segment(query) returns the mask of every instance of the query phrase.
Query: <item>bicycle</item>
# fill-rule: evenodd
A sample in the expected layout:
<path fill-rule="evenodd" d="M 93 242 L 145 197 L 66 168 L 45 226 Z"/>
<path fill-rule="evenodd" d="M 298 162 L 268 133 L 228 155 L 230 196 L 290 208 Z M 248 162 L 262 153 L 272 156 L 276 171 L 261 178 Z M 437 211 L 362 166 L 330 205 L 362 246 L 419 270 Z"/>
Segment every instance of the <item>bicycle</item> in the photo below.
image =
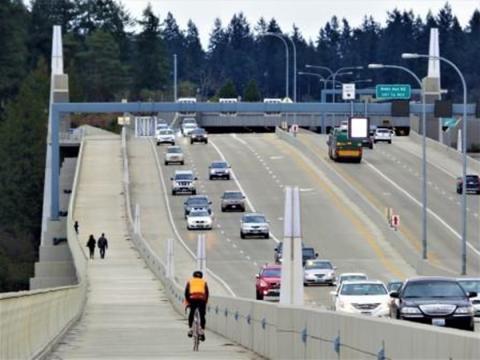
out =
<path fill-rule="evenodd" d="M 199 349 L 199 345 L 201 337 L 201 326 L 200 313 L 198 308 L 195 309 L 194 317 L 192 325 L 193 351 L 198 351 Z M 191 308 L 192 307 L 188 306 L 185 309 L 185 313 L 187 313 L 187 309 L 189 309 L 189 307 L 191 312 Z"/>

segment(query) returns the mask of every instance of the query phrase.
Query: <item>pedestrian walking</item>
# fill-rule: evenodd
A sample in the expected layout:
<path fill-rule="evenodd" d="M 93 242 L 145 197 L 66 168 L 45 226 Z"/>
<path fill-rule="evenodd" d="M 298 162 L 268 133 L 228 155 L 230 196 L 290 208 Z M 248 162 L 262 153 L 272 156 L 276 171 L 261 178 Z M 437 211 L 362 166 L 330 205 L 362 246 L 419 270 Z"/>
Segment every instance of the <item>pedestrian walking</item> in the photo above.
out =
<path fill-rule="evenodd" d="M 75 221 L 74 226 L 73 226 L 76 233 L 78 236 L 79 231 L 77 230 L 79 230 L 79 226 L 78 221 Z"/>
<path fill-rule="evenodd" d="M 100 238 L 99 236 L 99 238 L 97 244 L 97 245 L 99 249 L 101 258 L 104 259 L 106 250 L 108 247 L 108 242 L 103 232 Z"/>
<path fill-rule="evenodd" d="M 89 237 L 89 238 L 86 245 L 89 249 L 90 255 L 90 259 L 94 259 L 94 252 L 96 244 L 96 241 L 93 235 L 91 234 Z"/>

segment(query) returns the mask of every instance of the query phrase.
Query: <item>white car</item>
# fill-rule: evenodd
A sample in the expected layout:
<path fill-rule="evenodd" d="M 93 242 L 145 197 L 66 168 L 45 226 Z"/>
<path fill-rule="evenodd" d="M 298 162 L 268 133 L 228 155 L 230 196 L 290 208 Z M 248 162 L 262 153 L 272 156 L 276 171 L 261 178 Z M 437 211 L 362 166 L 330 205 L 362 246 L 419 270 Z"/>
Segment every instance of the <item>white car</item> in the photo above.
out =
<path fill-rule="evenodd" d="M 304 285 L 307 286 L 311 284 L 327 284 L 333 286 L 335 283 L 335 271 L 336 267 L 332 265 L 329 260 L 307 260 L 304 267 Z"/>
<path fill-rule="evenodd" d="M 197 125 L 197 122 L 195 118 L 187 117 L 185 118 L 184 118 L 182 122 L 182 126 L 188 124 L 193 124 Z"/>
<path fill-rule="evenodd" d="M 269 224 L 264 214 L 258 213 L 247 213 L 242 216 L 240 230 L 240 236 L 243 240 L 248 236 L 259 236 L 263 237 L 268 240 L 269 236 Z"/>
<path fill-rule="evenodd" d="M 393 135 L 393 131 L 389 129 L 383 128 L 377 128 L 374 133 L 373 137 L 374 143 L 381 141 L 385 141 L 391 144 Z"/>
<path fill-rule="evenodd" d="M 476 317 L 480 317 L 480 277 L 473 277 L 471 278 L 459 278 L 457 279 L 460 284 L 466 292 L 476 292 L 478 296 L 470 298 L 471 301 L 474 308 L 474 316 Z"/>
<path fill-rule="evenodd" d="M 179 163 L 184 166 L 184 155 L 182 149 L 178 146 L 169 146 L 166 151 L 165 154 L 164 161 L 165 165 L 169 165 L 171 163 Z"/>
<path fill-rule="evenodd" d="M 375 280 L 365 280 L 361 281 L 345 281 L 339 286 L 339 290 L 331 293 L 335 298 L 335 303 L 334 307 L 336 311 L 355 314 L 360 314 L 378 317 L 385 317 L 389 316 L 390 310 L 389 305 L 390 297 L 385 286 L 381 281 Z"/>
<path fill-rule="evenodd" d="M 195 123 L 187 123 L 182 125 L 182 134 L 185 136 L 189 136 L 192 131 L 198 127 L 199 126 Z"/>
<path fill-rule="evenodd" d="M 211 230 L 212 228 L 213 220 L 207 209 L 201 209 L 197 210 L 191 210 L 187 216 L 187 230 L 200 229 Z"/>
<path fill-rule="evenodd" d="M 159 145 L 165 143 L 167 143 L 173 145 L 175 144 L 175 136 L 174 131 L 168 128 L 166 128 L 158 131 L 156 135 L 156 144 Z"/>

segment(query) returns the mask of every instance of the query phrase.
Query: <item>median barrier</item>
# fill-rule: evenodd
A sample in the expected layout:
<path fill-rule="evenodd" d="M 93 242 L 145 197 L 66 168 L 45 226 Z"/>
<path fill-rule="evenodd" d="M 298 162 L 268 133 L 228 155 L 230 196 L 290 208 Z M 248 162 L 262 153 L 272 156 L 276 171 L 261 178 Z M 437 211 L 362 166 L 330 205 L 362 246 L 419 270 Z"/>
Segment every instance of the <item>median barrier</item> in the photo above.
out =
<path fill-rule="evenodd" d="M 326 310 L 304 307 L 280 305 L 276 303 L 233 297 L 212 295 L 207 306 L 207 328 L 267 358 L 276 359 L 298 359 L 302 358 L 317 359 L 396 359 L 429 358 L 480 359 L 480 335 L 457 330 L 440 328 L 391 319 L 380 319 L 363 316 L 338 313 Z M 122 133 L 122 143 L 125 171 L 124 186 L 130 233 L 133 241 L 151 269 L 162 282 L 167 296 L 176 311 L 184 317 L 183 286 L 173 279 L 167 277 L 164 263 L 148 244 L 141 234 L 134 232 L 129 191 L 128 161 L 124 129 Z"/>

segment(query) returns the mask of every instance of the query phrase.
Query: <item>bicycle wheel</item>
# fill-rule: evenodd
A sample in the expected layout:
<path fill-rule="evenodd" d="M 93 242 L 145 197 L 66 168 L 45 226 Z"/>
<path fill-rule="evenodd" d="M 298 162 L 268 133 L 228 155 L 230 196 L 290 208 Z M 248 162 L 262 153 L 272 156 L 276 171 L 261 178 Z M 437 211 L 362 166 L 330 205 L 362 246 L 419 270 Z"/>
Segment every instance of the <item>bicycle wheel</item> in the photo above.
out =
<path fill-rule="evenodd" d="M 193 351 L 197 351 L 199 350 L 200 336 L 200 331 L 201 327 L 200 322 L 200 316 L 198 308 L 195 311 L 194 315 L 193 330 Z"/>

